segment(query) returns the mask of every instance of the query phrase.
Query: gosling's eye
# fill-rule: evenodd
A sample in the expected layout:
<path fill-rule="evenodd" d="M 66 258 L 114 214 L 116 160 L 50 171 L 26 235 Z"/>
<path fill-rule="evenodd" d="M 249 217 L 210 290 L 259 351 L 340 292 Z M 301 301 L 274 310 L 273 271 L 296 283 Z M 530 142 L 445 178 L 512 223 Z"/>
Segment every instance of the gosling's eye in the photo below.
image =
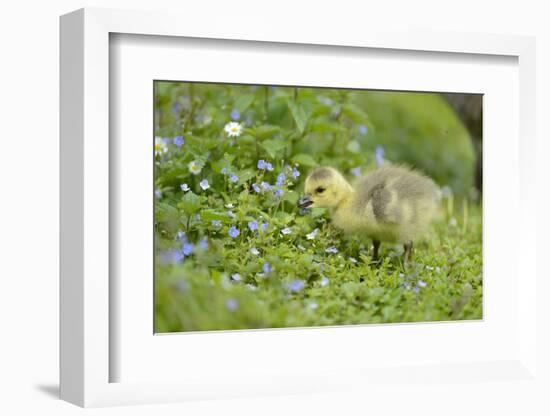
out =
<path fill-rule="evenodd" d="M 320 194 L 324 192 L 325 190 L 325 188 L 321 187 L 317 187 L 319 188 L 315 188 L 317 189 L 315 190 L 317 194 Z"/>

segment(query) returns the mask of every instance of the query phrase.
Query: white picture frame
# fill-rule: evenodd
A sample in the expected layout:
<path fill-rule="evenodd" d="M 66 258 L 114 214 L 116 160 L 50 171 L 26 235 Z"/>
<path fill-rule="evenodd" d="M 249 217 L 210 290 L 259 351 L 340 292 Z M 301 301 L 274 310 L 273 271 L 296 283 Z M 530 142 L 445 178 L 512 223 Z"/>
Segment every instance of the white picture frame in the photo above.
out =
<path fill-rule="evenodd" d="M 219 22 L 214 26 L 205 25 L 199 20 L 186 19 L 185 27 L 181 25 L 182 17 L 176 14 L 93 9 L 83 9 L 61 17 L 61 372 L 61 398 L 81 406 L 98 406 L 191 400 L 200 398 L 239 397 L 273 394 L 315 393 L 345 389 L 373 388 L 380 383 L 393 384 L 395 379 L 441 380 L 477 383 L 487 379 L 537 383 L 536 291 L 535 244 L 536 216 L 526 214 L 535 211 L 532 179 L 535 166 L 535 44 L 533 38 L 499 35 L 416 32 L 402 33 L 352 29 L 329 35 L 321 28 L 309 30 L 306 35 L 297 30 L 280 31 L 277 25 L 247 23 L 245 19 L 238 26 L 245 35 L 234 32 L 235 22 Z M 279 374 L 259 379 L 236 381 L 230 374 L 220 374 L 216 382 L 205 376 L 173 381 L 112 382 L 111 366 L 120 358 L 111 347 L 112 330 L 110 313 L 114 308 L 109 277 L 112 265 L 109 249 L 110 211 L 110 173 L 114 168 L 109 153 L 109 107 L 110 81 L 109 68 L 110 34 L 120 34 L 216 39 L 256 42 L 276 42 L 282 44 L 331 45 L 335 47 L 374 48 L 390 50 L 425 51 L 448 54 L 493 55 L 517 57 L 519 70 L 519 168 L 518 269 L 513 272 L 521 274 L 516 301 L 517 348 L 497 361 L 447 362 L 427 365 L 420 360 L 414 368 L 399 369 L 367 367 L 368 371 L 359 364 L 353 371 L 348 366 L 331 370 L 327 378 L 314 371 L 294 373 L 283 368 Z M 221 333 L 220 337 L 235 339 L 234 335 Z"/>

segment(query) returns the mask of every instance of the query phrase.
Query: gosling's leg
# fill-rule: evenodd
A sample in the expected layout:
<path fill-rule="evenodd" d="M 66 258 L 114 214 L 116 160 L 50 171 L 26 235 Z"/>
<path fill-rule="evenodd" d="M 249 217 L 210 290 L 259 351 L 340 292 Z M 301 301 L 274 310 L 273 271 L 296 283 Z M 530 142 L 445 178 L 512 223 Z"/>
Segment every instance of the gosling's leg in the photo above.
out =
<path fill-rule="evenodd" d="M 405 263 L 407 263 L 411 261 L 413 252 L 413 242 L 411 241 L 409 242 L 404 244 L 404 251 L 405 249 L 404 257 Z"/>
<path fill-rule="evenodd" d="M 373 240 L 373 255 L 372 257 L 374 261 L 377 261 L 378 259 L 380 244 L 381 244 L 380 241 L 376 240 Z"/>

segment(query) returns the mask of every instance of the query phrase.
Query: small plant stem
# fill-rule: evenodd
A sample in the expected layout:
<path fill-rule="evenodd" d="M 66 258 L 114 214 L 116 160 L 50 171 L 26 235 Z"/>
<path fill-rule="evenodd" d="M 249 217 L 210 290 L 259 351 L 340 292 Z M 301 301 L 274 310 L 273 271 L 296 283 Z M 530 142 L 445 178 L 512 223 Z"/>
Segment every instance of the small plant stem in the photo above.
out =
<path fill-rule="evenodd" d="M 267 121 L 268 117 L 269 107 L 269 86 L 265 86 L 264 89 L 264 113 L 265 111 L 264 117 L 264 121 Z"/>
<path fill-rule="evenodd" d="M 447 220 L 451 220 L 449 219 L 453 216 L 454 208 L 454 197 L 453 195 L 449 195 L 449 196 L 447 199 Z"/>
<path fill-rule="evenodd" d="M 463 234 L 465 234 L 467 230 L 468 224 L 468 202 L 466 198 L 464 198 L 463 201 Z"/>

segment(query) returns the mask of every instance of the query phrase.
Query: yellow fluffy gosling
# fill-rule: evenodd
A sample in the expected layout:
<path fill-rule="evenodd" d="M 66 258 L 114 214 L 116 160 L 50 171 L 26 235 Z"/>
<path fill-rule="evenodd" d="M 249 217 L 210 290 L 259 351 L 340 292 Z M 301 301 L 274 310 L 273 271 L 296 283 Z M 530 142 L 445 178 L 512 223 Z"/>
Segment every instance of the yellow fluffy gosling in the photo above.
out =
<path fill-rule="evenodd" d="M 425 231 L 436 213 L 440 194 L 439 189 L 431 179 L 417 172 L 402 166 L 385 166 L 369 173 L 360 178 L 354 186 L 350 185 L 339 171 L 330 167 L 318 167 L 307 176 L 305 183 L 305 195 L 299 202 L 299 207 L 320 207 L 329 208 L 333 224 L 346 234 L 370 237 L 373 241 L 373 258 L 377 259 L 381 241 L 404 244 L 405 261 L 410 261 L 412 254 L 413 242 Z"/>

